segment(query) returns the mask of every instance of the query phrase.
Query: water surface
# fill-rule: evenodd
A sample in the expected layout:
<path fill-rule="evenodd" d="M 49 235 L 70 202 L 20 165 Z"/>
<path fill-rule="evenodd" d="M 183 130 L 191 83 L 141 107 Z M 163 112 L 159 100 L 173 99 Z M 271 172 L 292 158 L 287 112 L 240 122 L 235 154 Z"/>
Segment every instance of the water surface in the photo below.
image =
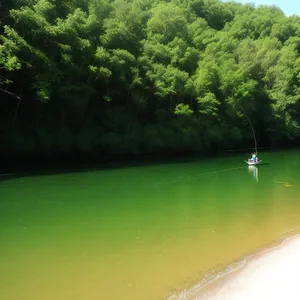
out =
<path fill-rule="evenodd" d="M 300 171 L 299 150 L 286 152 L 262 153 L 258 157 L 269 163 L 250 170 L 244 161 L 245 156 L 235 156 L 203 160 L 189 163 L 169 164 L 100 171 L 16 178 L 0 182 L 0 299 L 44 300 L 155 299 L 165 299 L 171 295 L 176 295 L 203 280 L 211 270 L 219 270 L 283 237 L 299 233 L 300 223 Z"/>

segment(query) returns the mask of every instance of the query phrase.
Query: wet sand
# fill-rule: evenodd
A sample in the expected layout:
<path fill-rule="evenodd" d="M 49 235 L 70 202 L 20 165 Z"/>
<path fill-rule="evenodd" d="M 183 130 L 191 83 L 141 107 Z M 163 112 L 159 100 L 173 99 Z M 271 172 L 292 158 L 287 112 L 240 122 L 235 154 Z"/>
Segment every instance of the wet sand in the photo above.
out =
<path fill-rule="evenodd" d="M 300 300 L 300 236 L 285 240 L 279 247 L 261 253 L 252 258 L 239 272 L 227 276 L 216 282 L 204 293 L 203 290 L 196 293 L 188 299 L 207 300 L 273 300 L 277 299 Z"/>

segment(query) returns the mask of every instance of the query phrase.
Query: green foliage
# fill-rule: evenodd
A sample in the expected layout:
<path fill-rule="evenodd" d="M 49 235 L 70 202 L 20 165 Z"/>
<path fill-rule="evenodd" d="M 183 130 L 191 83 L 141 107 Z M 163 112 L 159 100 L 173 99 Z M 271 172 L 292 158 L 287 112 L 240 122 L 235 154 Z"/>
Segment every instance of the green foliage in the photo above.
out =
<path fill-rule="evenodd" d="M 158 64 L 153 64 L 153 70 L 147 72 L 146 75 L 153 83 L 155 87 L 155 94 L 162 98 L 181 92 L 188 78 L 188 74 L 187 73 L 169 65 L 169 66 L 165 67 L 164 65 Z"/>
<path fill-rule="evenodd" d="M 256 131 L 259 144 L 268 146 L 270 141 L 284 143 L 300 139 L 300 17 L 296 15 L 287 18 L 276 6 L 258 6 L 213 0 L 158 1 L 150 0 L 21 0 L 4 2 L 0 15 L 0 106 L 0 136 L 6 145 L 6 153 L 18 153 L 50 155 L 75 151 L 98 155 L 155 153 L 189 151 L 208 151 L 245 146 L 251 139 L 245 113 L 250 117 Z"/>
<path fill-rule="evenodd" d="M 187 37 L 187 24 L 186 11 L 178 6 L 171 2 L 169 3 L 161 2 L 155 6 L 152 10 L 152 15 L 148 22 L 147 26 L 148 35 L 148 39 L 153 39 L 161 43 L 167 43 L 171 41 L 176 37 L 183 38 Z"/>
<path fill-rule="evenodd" d="M 189 105 L 188 104 L 180 103 L 176 105 L 175 111 L 175 115 L 184 115 L 189 116 L 193 114 L 193 110 L 191 110 Z"/>
<path fill-rule="evenodd" d="M 216 96 L 212 93 L 210 92 L 206 94 L 205 93 L 204 97 L 198 97 L 197 100 L 199 104 L 199 110 L 200 114 L 205 115 L 209 115 L 215 117 L 219 116 L 218 115 L 218 107 L 220 104 L 220 103 L 216 98 Z"/>
<path fill-rule="evenodd" d="M 8 71 L 20 70 L 22 66 L 20 59 L 16 56 L 16 55 L 20 49 L 18 46 L 17 42 L 13 40 L 13 35 L 12 37 L 13 32 L 9 26 L 4 26 L 4 31 L 5 35 L 1 35 L 0 38 L 1 43 L 0 46 L 0 67 L 5 69 Z"/>

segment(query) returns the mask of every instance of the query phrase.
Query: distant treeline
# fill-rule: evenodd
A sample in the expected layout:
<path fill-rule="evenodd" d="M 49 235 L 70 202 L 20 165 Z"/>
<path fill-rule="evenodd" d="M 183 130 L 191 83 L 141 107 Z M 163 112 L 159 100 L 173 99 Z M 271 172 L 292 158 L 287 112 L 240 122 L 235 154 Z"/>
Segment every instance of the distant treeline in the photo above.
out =
<path fill-rule="evenodd" d="M 0 157 L 21 158 L 68 156 L 75 153 L 87 157 L 112 157 L 136 155 L 164 155 L 180 153 L 212 153 L 228 149 L 252 147 L 253 143 L 252 131 L 246 116 L 250 119 L 255 130 L 259 147 L 299 143 L 300 131 L 300 17 L 295 15 L 288 17 L 276 6 L 255 6 L 215 0 L 114 0 L 0 0 Z"/>

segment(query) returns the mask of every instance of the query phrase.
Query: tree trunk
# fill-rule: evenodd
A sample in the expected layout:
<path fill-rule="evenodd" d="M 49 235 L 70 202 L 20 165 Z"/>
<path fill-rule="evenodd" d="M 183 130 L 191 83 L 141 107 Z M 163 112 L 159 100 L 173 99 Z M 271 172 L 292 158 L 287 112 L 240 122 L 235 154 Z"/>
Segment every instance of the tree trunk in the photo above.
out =
<path fill-rule="evenodd" d="M 20 105 L 21 101 L 21 98 L 18 98 L 17 106 L 16 107 L 14 116 L 13 121 L 13 130 L 17 129 L 16 128 L 16 126 L 19 110 Z"/>

